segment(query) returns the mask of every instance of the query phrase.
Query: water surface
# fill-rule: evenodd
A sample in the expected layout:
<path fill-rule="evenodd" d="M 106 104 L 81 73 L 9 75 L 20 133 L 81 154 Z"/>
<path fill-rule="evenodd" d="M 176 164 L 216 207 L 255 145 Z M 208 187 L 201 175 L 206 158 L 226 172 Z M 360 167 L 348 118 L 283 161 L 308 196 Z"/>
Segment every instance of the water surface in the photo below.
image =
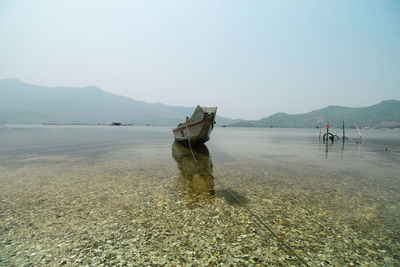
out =
<path fill-rule="evenodd" d="M 189 149 L 174 143 L 171 127 L 50 126 L 36 125 L 2 125 L 0 131 L 0 264 L 5 266 L 77 264 L 134 266 L 146 264 L 165 265 L 218 265 L 330 265 L 376 265 L 395 266 L 400 264 L 400 130 L 362 130 L 367 142 L 356 143 L 357 131 L 347 130 L 348 140 L 325 144 L 319 138 L 319 129 L 280 129 L 216 128 L 209 143 L 194 150 L 194 158 Z"/>

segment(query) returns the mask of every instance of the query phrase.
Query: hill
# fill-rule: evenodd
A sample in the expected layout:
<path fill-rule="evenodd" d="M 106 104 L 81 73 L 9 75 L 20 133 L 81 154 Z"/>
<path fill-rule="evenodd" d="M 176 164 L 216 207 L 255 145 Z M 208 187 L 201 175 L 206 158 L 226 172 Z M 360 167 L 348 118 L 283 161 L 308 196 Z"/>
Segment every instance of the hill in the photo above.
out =
<path fill-rule="evenodd" d="M 321 125 L 324 126 L 328 120 L 332 126 L 340 126 L 343 120 L 350 127 L 356 123 L 362 127 L 377 127 L 375 128 L 386 127 L 391 128 L 400 127 L 400 101 L 396 100 L 386 100 L 378 104 L 366 107 L 355 108 L 338 106 L 329 106 L 325 108 L 307 113 L 294 115 L 283 113 L 277 113 L 257 121 L 241 121 L 234 123 L 228 126 L 245 127 L 317 127 Z"/>
<path fill-rule="evenodd" d="M 139 125 L 175 125 L 193 113 L 195 107 L 182 107 L 170 106 L 158 103 L 148 103 L 135 100 L 131 98 L 112 94 L 92 86 L 80 88 L 70 87 L 47 87 L 34 85 L 26 83 L 14 78 L 0 80 L 0 123 L 43 123 L 66 124 L 89 124 L 118 122 Z M 230 119 L 217 116 L 217 123 L 222 124 L 228 124 L 232 122 Z"/>

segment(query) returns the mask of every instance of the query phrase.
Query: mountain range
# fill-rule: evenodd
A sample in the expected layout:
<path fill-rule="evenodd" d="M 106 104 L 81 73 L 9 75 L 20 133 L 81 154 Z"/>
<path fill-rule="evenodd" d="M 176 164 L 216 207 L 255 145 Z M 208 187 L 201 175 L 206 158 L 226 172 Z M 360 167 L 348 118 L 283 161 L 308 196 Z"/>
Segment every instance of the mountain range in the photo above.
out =
<path fill-rule="evenodd" d="M 149 103 L 138 101 L 128 97 L 112 94 L 93 86 L 76 88 L 77 87 L 47 87 L 34 85 L 26 83 L 14 78 L 0 80 L 0 123 L 37 123 L 60 124 L 109 124 L 113 122 L 117 122 L 125 124 L 144 125 L 175 125 L 184 120 L 186 116 L 190 116 L 194 112 L 194 107 L 170 106 L 158 103 Z M 217 116 L 217 121 L 222 124 L 229 124 L 233 120 L 226 118 Z"/>
<path fill-rule="evenodd" d="M 93 86 L 85 87 L 47 87 L 29 84 L 14 78 L 0 80 L 0 123 L 32 123 L 65 124 L 109 124 L 113 122 L 138 125 L 175 125 L 193 113 L 194 107 L 171 106 L 158 103 L 149 103 L 138 101 L 128 97 L 112 94 Z M 294 114 L 278 113 L 259 120 L 238 120 L 217 116 L 217 124 L 238 127 L 316 127 L 323 126 L 327 120 L 334 126 L 339 126 L 344 119 L 346 125 L 352 126 L 355 122 L 362 127 L 400 127 L 400 100 L 387 100 L 373 106 L 356 108 L 337 106 L 332 106 L 302 114 Z"/>
<path fill-rule="evenodd" d="M 332 106 L 302 114 L 295 114 L 277 113 L 265 118 L 255 121 L 246 121 L 244 120 L 233 123 L 229 126 L 244 127 L 324 127 L 327 121 L 333 126 L 341 126 L 343 120 L 348 127 L 354 127 L 356 124 L 361 127 L 390 128 L 400 128 L 400 101 L 396 100 L 387 100 L 371 106 L 355 108 L 338 106 Z"/>

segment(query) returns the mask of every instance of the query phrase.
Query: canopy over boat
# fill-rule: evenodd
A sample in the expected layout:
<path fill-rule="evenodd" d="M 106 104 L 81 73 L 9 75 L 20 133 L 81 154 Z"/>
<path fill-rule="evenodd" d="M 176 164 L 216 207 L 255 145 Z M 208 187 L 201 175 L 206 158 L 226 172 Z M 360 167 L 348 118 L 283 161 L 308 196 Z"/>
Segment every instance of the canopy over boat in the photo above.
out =
<path fill-rule="evenodd" d="M 205 113 L 216 113 L 217 109 L 217 107 L 211 107 L 197 106 Z"/>

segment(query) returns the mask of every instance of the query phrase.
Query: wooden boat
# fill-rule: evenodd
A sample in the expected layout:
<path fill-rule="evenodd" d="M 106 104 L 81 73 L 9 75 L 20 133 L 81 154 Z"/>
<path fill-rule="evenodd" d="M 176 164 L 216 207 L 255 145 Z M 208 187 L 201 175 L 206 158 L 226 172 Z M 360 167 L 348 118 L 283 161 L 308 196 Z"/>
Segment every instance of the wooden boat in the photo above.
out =
<path fill-rule="evenodd" d="M 215 119 L 217 107 L 209 107 L 197 106 L 193 114 L 190 118 L 186 116 L 186 121 L 181 123 L 175 128 L 173 129 L 173 133 L 176 141 L 183 143 L 189 143 L 189 145 L 202 144 L 206 142 L 210 139 L 210 135 L 215 123 Z"/>

